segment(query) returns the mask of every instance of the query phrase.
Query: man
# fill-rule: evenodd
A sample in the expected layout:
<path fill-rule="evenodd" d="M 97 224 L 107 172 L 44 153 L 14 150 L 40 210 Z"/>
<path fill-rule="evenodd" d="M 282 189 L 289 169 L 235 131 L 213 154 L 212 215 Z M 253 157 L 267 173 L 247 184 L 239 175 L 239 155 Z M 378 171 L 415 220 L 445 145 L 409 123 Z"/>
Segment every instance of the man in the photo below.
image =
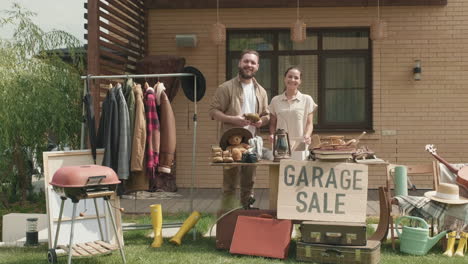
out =
<path fill-rule="evenodd" d="M 254 77 L 259 68 L 259 54 L 253 50 L 245 50 L 241 53 L 238 65 L 239 74 L 236 77 L 220 85 L 213 96 L 210 106 L 209 114 L 212 119 L 221 122 L 221 134 L 233 127 L 243 127 L 247 129 L 255 136 L 257 131 L 260 127 L 268 124 L 269 119 L 267 94 L 264 88 L 258 84 Z M 223 167 L 223 191 L 222 210 L 226 210 L 233 207 L 236 184 L 239 180 L 240 175 L 240 195 L 242 206 L 247 207 L 250 199 L 253 195 L 253 187 L 255 179 L 255 166 L 233 166 L 233 167 Z M 257 113 L 261 118 L 257 123 L 251 123 L 242 116 L 246 113 Z"/>

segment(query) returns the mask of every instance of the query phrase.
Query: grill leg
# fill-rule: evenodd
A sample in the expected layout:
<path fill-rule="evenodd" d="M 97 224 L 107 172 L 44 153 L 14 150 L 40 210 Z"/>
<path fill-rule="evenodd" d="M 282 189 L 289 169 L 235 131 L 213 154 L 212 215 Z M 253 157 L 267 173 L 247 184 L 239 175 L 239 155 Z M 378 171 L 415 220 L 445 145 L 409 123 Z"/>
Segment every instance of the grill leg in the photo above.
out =
<path fill-rule="evenodd" d="M 60 227 L 63 213 L 64 203 L 66 199 L 65 197 L 61 197 L 61 204 L 60 208 L 59 217 L 57 225 L 57 229 L 55 234 L 55 238 L 53 246 L 53 249 L 55 249 L 57 248 L 59 232 L 60 232 Z"/>
<path fill-rule="evenodd" d="M 109 197 L 107 196 L 103 198 L 106 202 L 107 207 L 110 215 L 114 231 L 119 248 L 122 259 L 124 264 L 126 264 L 125 254 L 124 253 L 122 244 L 119 238 L 116 224 L 114 216 L 112 209 L 110 205 Z"/>
<path fill-rule="evenodd" d="M 76 210 L 78 201 L 73 201 L 72 199 L 73 205 L 72 220 L 71 225 L 70 238 L 69 243 L 69 247 L 68 264 L 71 264 L 73 240 L 74 234 L 74 227 L 76 214 Z"/>
<path fill-rule="evenodd" d="M 99 229 L 100 233 L 101 240 L 104 240 L 103 232 L 102 230 L 101 219 L 100 217 L 97 203 L 96 198 L 93 198 L 94 203 L 95 207 L 96 214 L 98 222 Z"/>

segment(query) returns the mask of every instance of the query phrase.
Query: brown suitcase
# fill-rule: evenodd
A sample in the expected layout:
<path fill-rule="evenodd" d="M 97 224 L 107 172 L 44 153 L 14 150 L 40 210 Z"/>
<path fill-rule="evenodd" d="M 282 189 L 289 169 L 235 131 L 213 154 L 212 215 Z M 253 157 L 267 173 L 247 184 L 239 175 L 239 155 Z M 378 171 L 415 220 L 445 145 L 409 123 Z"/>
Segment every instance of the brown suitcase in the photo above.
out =
<path fill-rule="evenodd" d="M 337 263 L 344 264 L 378 264 L 380 261 L 380 241 L 368 240 L 366 246 L 340 246 L 321 244 L 313 244 L 301 242 L 297 242 L 296 255 L 296 260 L 303 261 L 313 262 L 321 264 L 333 264 Z"/>
<path fill-rule="evenodd" d="M 244 209 L 240 209 L 232 212 L 228 214 L 219 220 L 216 225 L 216 249 L 225 249 L 229 250 L 231 245 L 232 239 L 238 216 L 242 215 L 247 216 L 259 216 L 263 214 L 267 214 L 276 217 L 276 210 L 270 210 L 250 209 L 246 210 Z"/>
<path fill-rule="evenodd" d="M 283 220 L 268 218 L 245 216 L 239 216 L 236 225 L 230 249 L 230 253 L 234 254 L 238 254 L 285 259 L 288 255 L 288 251 L 291 239 L 291 234 L 293 225 L 291 220 Z"/>
<path fill-rule="evenodd" d="M 353 246 L 365 246 L 367 241 L 366 236 L 366 223 L 331 222 L 303 221 L 300 227 L 302 242 L 312 243 Z"/>

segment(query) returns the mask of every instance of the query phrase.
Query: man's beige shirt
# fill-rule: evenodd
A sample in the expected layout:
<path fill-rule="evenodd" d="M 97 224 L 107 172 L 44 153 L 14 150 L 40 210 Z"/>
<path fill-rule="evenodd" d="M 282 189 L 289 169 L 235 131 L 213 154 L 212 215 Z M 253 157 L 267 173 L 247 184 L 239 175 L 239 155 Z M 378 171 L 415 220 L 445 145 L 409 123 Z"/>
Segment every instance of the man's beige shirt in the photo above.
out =
<path fill-rule="evenodd" d="M 242 115 L 242 106 L 244 103 L 243 89 L 238 75 L 237 77 L 225 82 L 219 86 L 211 100 L 209 114 L 212 119 L 215 111 L 218 110 L 229 116 L 235 116 Z M 256 112 L 261 117 L 263 126 L 269 123 L 268 103 L 267 94 L 264 88 L 253 78 L 256 101 Z M 234 127 L 232 124 L 222 123 L 221 130 L 221 135 L 230 128 Z"/>

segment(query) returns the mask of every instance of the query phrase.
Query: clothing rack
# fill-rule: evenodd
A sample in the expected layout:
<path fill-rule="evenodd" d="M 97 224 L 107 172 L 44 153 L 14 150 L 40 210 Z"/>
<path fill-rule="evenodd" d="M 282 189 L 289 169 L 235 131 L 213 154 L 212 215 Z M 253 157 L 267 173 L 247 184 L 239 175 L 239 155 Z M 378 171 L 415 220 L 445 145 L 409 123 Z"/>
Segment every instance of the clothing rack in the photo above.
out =
<path fill-rule="evenodd" d="M 168 73 L 164 74 L 136 74 L 114 75 L 93 75 L 81 76 L 81 79 L 84 80 L 84 92 L 86 95 L 86 86 L 88 80 L 97 79 L 116 79 L 139 78 L 166 77 L 194 77 L 194 98 L 197 98 L 197 75 L 190 73 Z M 195 179 L 194 181 L 195 161 L 196 140 L 197 132 L 197 103 L 194 99 L 193 130 L 192 161 L 191 177 L 190 200 L 190 212 L 193 212 L 193 197 L 194 187 Z M 82 123 L 81 132 L 81 149 L 84 149 L 85 135 L 85 125 L 86 124 Z M 195 240 L 195 231 L 193 234 Z"/>

